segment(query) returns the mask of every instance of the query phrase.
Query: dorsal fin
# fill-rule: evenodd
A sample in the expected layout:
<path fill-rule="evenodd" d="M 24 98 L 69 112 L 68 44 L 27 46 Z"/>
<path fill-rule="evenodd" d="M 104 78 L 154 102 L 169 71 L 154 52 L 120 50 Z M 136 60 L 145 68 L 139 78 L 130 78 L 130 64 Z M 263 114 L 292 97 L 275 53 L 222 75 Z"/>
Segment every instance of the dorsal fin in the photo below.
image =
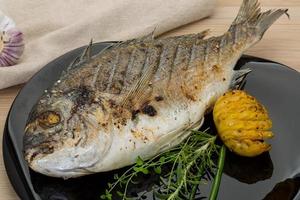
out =
<path fill-rule="evenodd" d="M 91 51 L 93 43 L 93 40 L 91 39 L 89 44 L 86 48 L 82 54 L 80 58 L 80 61 L 89 61 L 91 57 Z"/>
<path fill-rule="evenodd" d="M 76 68 L 76 67 L 81 65 L 83 63 L 90 61 L 92 56 L 91 57 L 91 52 L 93 44 L 92 38 L 88 46 L 84 49 L 83 53 L 75 58 L 63 72 L 62 71 L 61 77 L 63 77 L 68 74 L 69 71 Z M 98 54 L 98 55 L 102 53 L 106 50 L 116 45 L 115 43 L 111 43 L 113 44 L 109 45 L 101 50 Z"/>
<path fill-rule="evenodd" d="M 207 29 L 202 31 L 198 33 L 196 33 L 196 34 L 198 38 L 199 39 L 203 39 L 207 36 L 209 35 L 210 31 L 210 29 Z"/>
<path fill-rule="evenodd" d="M 153 31 L 146 35 L 138 38 L 126 40 L 127 41 L 121 41 L 117 43 L 116 42 L 116 47 L 119 46 L 125 46 L 129 44 L 134 44 L 144 42 L 150 42 L 155 39 L 154 34 L 156 29 L 153 30 Z"/>
<path fill-rule="evenodd" d="M 68 66 L 67 71 L 73 68 L 81 63 L 85 62 L 90 60 L 91 56 L 91 51 L 93 43 L 92 38 L 89 44 L 85 49 L 82 54 L 74 59 L 72 63 L 70 63 L 69 68 Z"/>
<path fill-rule="evenodd" d="M 186 34 L 187 35 L 172 36 L 167 38 L 170 39 L 183 39 L 193 37 L 195 37 L 196 35 L 197 39 L 201 39 L 200 40 L 205 38 L 205 37 L 209 35 L 210 31 L 210 29 L 207 29 L 198 33 Z"/>
<path fill-rule="evenodd" d="M 141 41 L 151 41 L 155 39 L 155 32 L 157 28 L 156 26 L 153 30 L 154 31 L 152 31 L 148 34 L 144 36 L 139 39 Z"/>

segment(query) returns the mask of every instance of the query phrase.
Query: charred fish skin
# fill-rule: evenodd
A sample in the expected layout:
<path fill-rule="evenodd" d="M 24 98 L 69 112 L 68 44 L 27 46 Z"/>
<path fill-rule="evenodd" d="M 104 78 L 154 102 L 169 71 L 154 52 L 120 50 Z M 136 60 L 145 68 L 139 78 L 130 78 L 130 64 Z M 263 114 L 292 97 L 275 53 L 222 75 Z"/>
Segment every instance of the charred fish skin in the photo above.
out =
<path fill-rule="evenodd" d="M 91 43 L 81 57 L 74 61 L 71 66 L 48 91 L 39 101 L 32 111 L 25 130 L 24 141 L 24 153 L 25 159 L 33 170 L 49 176 L 66 178 L 82 176 L 88 174 L 107 171 L 133 164 L 138 156 L 147 159 L 178 144 L 190 134 L 190 130 L 199 128 L 203 119 L 205 111 L 213 106 L 217 98 L 227 91 L 234 77 L 242 72 L 235 72 L 233 68 L 238 59 L 244 51 L 259 41 L 265 32 L 281 15 L 286 14 L 287 10 L 279 9 L 271 11 L 261 12 L 259 3 L 255 0 L 244 0 L 237 16 L 227 32 L 220 36 L 205 39 L 209 31 L 204 31 L 200 33 L 159 39 L 154 39 L 153 34 L 137 39 L 131 40 L 113 45 L 92 58 L 90 54 Z"/>

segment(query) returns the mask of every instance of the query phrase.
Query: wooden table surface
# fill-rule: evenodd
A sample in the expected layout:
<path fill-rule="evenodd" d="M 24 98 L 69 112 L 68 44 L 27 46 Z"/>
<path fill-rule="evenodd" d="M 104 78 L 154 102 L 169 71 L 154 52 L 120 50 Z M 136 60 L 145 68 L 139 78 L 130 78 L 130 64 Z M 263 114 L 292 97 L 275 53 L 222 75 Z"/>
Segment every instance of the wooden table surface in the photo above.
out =
<path fill-rule="evenodd" d="M 264 8 L 271 8 L 276 7 L 289 8 L 290 20 L 287 19 L 287 17 L 283 17 L 271 27 L 264 37 L 264 39 L 257 45 L 246 52 L 248 54 L 273 60 L 287 65 L 299 71 L 300 71 L 300 0 L 259 0 Z M 238 9 L 241 2 L 241 0 L 219 0 L 217 9 L 215 11 L 214 15 L 207 19 L 184 26 L 163 35 L 165 36 L 186 34 L 189 33 L 195 33 L 208 28 L 211 29 L 211 33 L 214 35 L 222 34 L 228 27 L 236 15 Z M 0 90 L 0 133 L 2 133 L 6 117 L 12 102 L 22 85 L 20 85 L 5 89 Z M 1 158 L 0 163 L 0 200 L 14 200 L 18 198 L 11 186 L 7 177 L 3 161 Z M 2 158 L 2 137 L 0 137 L 0 155 Z"/>

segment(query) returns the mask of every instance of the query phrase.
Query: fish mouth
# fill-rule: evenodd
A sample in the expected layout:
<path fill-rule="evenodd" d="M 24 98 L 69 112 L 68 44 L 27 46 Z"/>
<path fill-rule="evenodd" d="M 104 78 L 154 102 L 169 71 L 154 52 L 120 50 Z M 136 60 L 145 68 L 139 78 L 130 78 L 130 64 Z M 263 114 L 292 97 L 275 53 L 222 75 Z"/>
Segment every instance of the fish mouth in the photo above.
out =
<path fill-rule="evenodd" d="M 77 177 L 93 173 L 94 167 L 103 159 L 102 152 L 97 148 L 99 143 L 95 141 L 86 146 L 65 146 L 62 148 L 53 147 L 46 141 L 43 143 L 39 144 L 39 146 L 32 148 L 27 147 L 25 154 L 25 159 L 31 169 L 37 172 L 48 176 L 55 177 L 66 178 Z"/>
<path fill-rule="evenodd" d="M 28 164 L 32 163 L 35 159 L 44 157 L 45 156 L 54 152 L 54 147 L 50 145 L 46 144 L 42 144 L 37 147 L 33 148 L 26 148 L 25 146 L 24 152 L 25 160 L 26 160 Z"/>
<path fill-rule="evenodd" d="M 25 160 L 30 164 L 34 159 L 38 157 L 42 157 L 46 154 L 50 154 L 54 152 L 53 141 L 42 131 L 37 131 L 36 122 L 31 122 L 33 123 L 28 124 L 25 129 L 25 133 L 23 139 L 23 149 Z"/>
<path fill-rule="evenodd" d="M 87 170 L 83 168 L 65 169 L 67 170 L 58 169 L 49 167 L 44 167 L 42 163 L 39 162 L 42 160 L 38 159 L 34 159 L 29 165 L 30 168 L 36 172 L 51 177 L 67 179 L 71 178 L 75 178 L 93 173 L 93 172 Z"/>

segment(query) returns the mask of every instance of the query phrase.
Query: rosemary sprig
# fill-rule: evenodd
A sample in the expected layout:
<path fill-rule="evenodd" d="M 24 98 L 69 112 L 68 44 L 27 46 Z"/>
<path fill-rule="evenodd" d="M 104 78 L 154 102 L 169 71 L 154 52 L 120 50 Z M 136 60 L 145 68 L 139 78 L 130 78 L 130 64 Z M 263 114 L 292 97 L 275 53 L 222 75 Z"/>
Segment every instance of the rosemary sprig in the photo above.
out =
<path fill-rule="evenodd" d="M 200 184 L 206 184 L 210 173 L 216 171 L 216 167 L 213 161 L 213 156 L 219 154 L 220 147 L 215 143 L 216 137 L 205 132 L 199 131 L 192 131 L 193 133 L 181 144 L 167 151 L 162 153 L 147 161 L 143 161 L 140 157 L 138 157 L 135 164 L 121 175 L 122 176 L 115 175 L 115 182 L 111 184 L 108 184 L 108 188 L 105 193 L 101 197 L 102 199 L 111 200 L 114 189 L 118 188 L 122 188 L 122 191 L 115 191 L 123 200 L 129 199 L 127 192 L 129 184 L 134 184 L 135 183 L 134 179 L 140 174 L 149 174 L 150 172 L 154 172 L 160 176 L 160 180 L 158 184 L 153 187 L 155 198 L 163 200 L 195 199 Z M 168 173 L 162 173 L 162 167 L 171 167 Z M 214 188 L 215 194 L 219 185 L 216 184 Z M 221 173 L 222 169 L 220 167 L 218 173 Z M 223 155 L 221 150 L 221 156 Z"/>

